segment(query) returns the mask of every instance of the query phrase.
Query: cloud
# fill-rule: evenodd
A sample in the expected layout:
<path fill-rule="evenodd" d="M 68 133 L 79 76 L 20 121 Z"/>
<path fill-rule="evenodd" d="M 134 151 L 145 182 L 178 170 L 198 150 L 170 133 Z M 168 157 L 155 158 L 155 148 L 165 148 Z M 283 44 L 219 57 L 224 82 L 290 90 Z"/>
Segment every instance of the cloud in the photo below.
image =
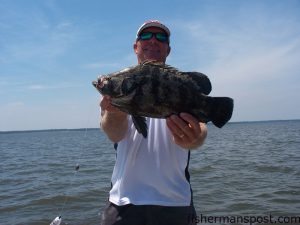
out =
<path fill-rule="evenodd" d="M 65 83 L 65 82 L 53 84 L 54 85 L 46 84 L 48 85 L 42 84 L 37 84 L 26 82 L 14 82 L 13 84 L 10 82 L 6 81 L 2 80 L 4 81 L 0 81 L 0 91 L 5 89 L 6 92 L 9 91 L 16 93 L 16 91 L 21 92 L 30 90 L 34 91 L 38 91 L 54 89 L 63 89 L 78 88 L 86 86 L 84 84 L 76 83 Z"/>
<path fill-rule="evenodd" d="M 113 67 L 114 68 L 119 66 L 119 64 L 118 63 L 114 63 L 102 62 L 98 61 L 100 62 L 94 62 L 88 63 L 82 66 L 82 67 L 90 69 L 96 69 L 109 68 Z"/>
<path fill-rule="evenodd" d="M 204 17 L 206 19 L 186 21 L 178 21 L 174 22 L 175 30 L 188 35 L 183 40 L 189 43 L 180 54 L 187 58 L 181 61 L 185 62 L 189 60 L 189 64 L 185 66 L 208 74 L 212 83 L 213 87 L 212 95 L 225 95 L 233 97 L 235 101 L 235 111 L 233 120 L 250 120 L 274 118 L 276 119 L 287 118 L 299 118 L 300 113 L 299 109 L 295 109 L 295 103 L 294 99 L 300 98 L 300 66 L 299 62 L 300 54 L 300 22 L 288 16 L 275 17 L 270 13 L 265 15 L 264 11 L 253 12 L 253 16 L 245 17 L 238 10 L 232 15 L 233 23 L 228 23 L 219 19 L 217 15 L 215 18 Z M 300 108 L 300 104 L 296 102 L 297 108 Z"/>
<path fill-rule="evenodd" d="M 12 102 L 8 103 L 4 106 L 11 109 L 18 109 L 23 107 L 24 105 L 25 107 L 25 103 L 23 102 Z"/>
<path fill-rule="evenodd" d="M 253 42 L 245 53 L 239 53 L 226 57 L 220 57 L 210 66 L 209 70 L 218 77 L 218 80 L 223 83 L 227 80 L 231 82 L 239 83 L 241 82 L 251 84 L 259 82 L 267 82 L 271 79 L 281 78 L 286 71 L 293 70 L 295 72 L 299 71 L 300 67 L 297 59 L 300 59 L 300 41 L 283 43 L 275 47 L 273 46 L 268 47 L 255 45 Z M 231 50 L 229 49 L 224 48 L 219 50 L 220 55 Z M 256 46 L 256 48 L 250 48 Z M 285 76 L 289 76 L 287 73 Z"/>
<path fill-rule="evenodd" d="M 47 87 L 43 85 L 32 85 L 28 86 L 28 89 L 33 90 L 38 90 L 47 89 Z"/>
<path fill-rule="evenodd" d="M 75 128 L 99 127 L 99 106 L 97 102 L 92 99 L 87 99 L 83 102 L 77 99 L 70 99 L 67 101 L 63 101 L 56 103 L 47 102 L 47 104 L 35 105 L 30 103 L 26 104 L 22 102 L 11 102 L 6 104 L 0 105 L 0 110 L 1 114 L 0 121 L 0 131 L 22 130 L 43 129 L 55 129 L 66 128 L 70 129 Z"/>
<path fill-rule="evenodd" d="M 222 21 L 187 21 L 176 23 L 177 29 L 189 34 L 192 41 L 193 52 L 189 49 L 192 60 L 192 63 L 201 65 L 201 68 L 213 73 L 220 81 L 225 82 L 227 80 L 239 82 L 252 82 L 256 80 L 265 81 L 275 77 L 281 76 L 284 71 L 293 69 L 296 72 L 300 70 L 300 64 L 297 62 L 300 57 L 300 37 L 299 22 L 295 22 L 291 23 L 289 19 L 279 18 L 273 21 L 259 15 L 257 20 L 251 20 L 251 23 L 244 18 L 236 18 L 237 22 L 231 26 L 224 24 L 222 26 Z M 284 25 L 283 29 L 279 29 Z"/>
<path fill-rule="evenodd" d="M 58 56 L 63 54 L 72 44 L 75 40 L 76 35 L 72 29 L 71 29 L 70 25 L 66 26 L 64 21 L 63 23 L 57 25 L 53 27 L 49 27 L 48 29 L 40 29 L 39 32 L 37 27 L 35 33 L 42 33 L 34 35 L 31 40 L 26 40 L 22 42 L 14 42 L 7 46 L 6 51 L 7 56 L 12 60 L 21 61 L 28 61 L 34 59 L 53 59 Z"/>
<path fill-rule="evenodd" d="M 132 50 L 132 53 L 126 54 L 117 61 L 119 62 L 111 62 L 107 62 L 99 60 L 99 62 L 92 62 L 82 65 L 82 68 L 93 69 L 98 69 L 104 71 L 104 73 L 114 72 L 114 70 L 120 70 L 126 67 L 136 65 L 137 63 L 136 55 L 135 55 Z"/>
<path fill-rule="evenodd" d="M 29 85 L 25 87 L 25 89 L 32 90 L 41 90 L 58 89 L 62 89 L 73 88 L 82 87 L 85 85 L 77 84 L 61 83 L 60 84 L 52 85 L 35 84 Z"/>
<path fill-rule="evenodd" d="M 9 82 L 4 80 L 0 80 L 0 88 L 1 86 L 5 86 L 9 85 Z"/>
<path fill-rule="evenodd" d="M 57 12 L 54 12 L 53 18 L 39 8 L 34 7 L 25 13 L 20 5 L 14 5 L 12 2 L 9 7 L 2 7 L 1 14 L 1 20 L 4 21 L 0 23 L 0 43 L 1 47 L 0 58 L 0 63 L 5 64 L 12 62 L 32 62 L 32 60 L 38 61 L 42 59 L 54 59 L 58 56 L 64 54 L 75 43 L 80 39 L 80 32 L 77 28 L 77 26 L 67 19 L 58 21 L 55 18 Z M 2 45 L 1 46 L 1 42 L 6 44 Z M 49 8 L 50 11 L 54 9 Z"/>

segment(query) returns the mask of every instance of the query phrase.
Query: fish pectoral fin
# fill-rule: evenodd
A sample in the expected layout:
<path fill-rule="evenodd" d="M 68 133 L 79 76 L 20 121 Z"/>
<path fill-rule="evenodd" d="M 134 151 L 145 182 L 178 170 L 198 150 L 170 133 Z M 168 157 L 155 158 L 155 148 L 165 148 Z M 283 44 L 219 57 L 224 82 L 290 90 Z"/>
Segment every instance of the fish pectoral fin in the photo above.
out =
<path fill-rule="evenodd" d="M 129 104 L 128 105 L 128 101 L 125 100 L 127 99 L 121 98 L 115 98 L 111 100 L 111 104 L 116 107 L 120 109 L 126 109 Z"/>
<path fill-rule="evenodd" d="M 133 98 L 135 94 L 135 91 L 130 94 L 128 95 L 121 95 L 116 98 L 114 98 L 111 100 L 111 104 L 116 107 L 120 109 L 123 109 L 123 111 L 130 112 L 131 112 L 132 105 L 131 103 Z"/>
<path fill-rule="evenodd" d="M 147 128 L 146 118 L 141 116 L 132 116 L 132 120 L 134 124 L 134 125 L 138 132 L 142 134 L 145 139 L 147 136 L 147 132 L 148 126 Z"/>

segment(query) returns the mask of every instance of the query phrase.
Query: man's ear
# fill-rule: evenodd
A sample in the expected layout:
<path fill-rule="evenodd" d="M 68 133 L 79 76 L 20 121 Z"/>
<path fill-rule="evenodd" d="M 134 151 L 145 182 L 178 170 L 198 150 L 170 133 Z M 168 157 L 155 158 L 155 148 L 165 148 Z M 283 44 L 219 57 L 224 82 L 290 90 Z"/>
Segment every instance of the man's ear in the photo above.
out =
<path fill-rule="evenodd" d="M 137 53 L 137 44 L 136 41 L 133 45 L 134 52 Z"/>
<path fill-rule="evenodd" d="M 171 47 L 169 45 L 168 48 L 167 57 L 169 55 L 171 51 Z"/>

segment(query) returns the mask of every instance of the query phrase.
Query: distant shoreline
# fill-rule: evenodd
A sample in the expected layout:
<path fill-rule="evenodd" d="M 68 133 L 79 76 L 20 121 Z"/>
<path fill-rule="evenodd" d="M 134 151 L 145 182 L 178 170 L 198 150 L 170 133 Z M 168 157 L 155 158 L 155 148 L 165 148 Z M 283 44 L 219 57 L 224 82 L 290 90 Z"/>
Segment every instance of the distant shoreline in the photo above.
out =
<path fill-rule="evenodd" d="M 45 129 L 29 130 L 21 130 L 5 131 L 0 131 L 0 135 L 2 133 L 19 133 L 26 132 L 28 133 L 33 132 L 31 133 L 36 132 L 48 132 L 65 131 L 79 131 L 92 130 L 101 129 L 99 128 L 69 128 L 71 129 L 65 128 L 59 128 L 57 129 Z"/>
<path fill-rule="evenodd" d="M 12 133 L 31 132 L 46 132 L 65 131 L 79 131 L 90 130 L 101 129 L 98 127 L 94 128 L 58 128 L 50 129 L 52 128 L 46 129 L 27 130 L 16 130 L 0 131 L 0 134 L 7 133 Z M 296 121 L 300 121 L 300 119 L 283 119 L 281 120 L 267 120 L 249 121 L 240 121 L 228 122 L 228 124 L 234 124 L 251 123 L 260 123 L 279 122 Z M 212 122 L 207 123 L 210 125 L 211 123 Z"/>

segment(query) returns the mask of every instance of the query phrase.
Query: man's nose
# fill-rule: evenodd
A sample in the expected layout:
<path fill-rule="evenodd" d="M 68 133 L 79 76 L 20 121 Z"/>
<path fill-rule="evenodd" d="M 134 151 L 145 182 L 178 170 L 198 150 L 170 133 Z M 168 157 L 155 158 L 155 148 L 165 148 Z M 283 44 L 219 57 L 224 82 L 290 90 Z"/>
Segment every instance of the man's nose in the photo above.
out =
<path fill-rule="evenodd" d="M 156 43 L 158 41 L 155 36 L 154 34 L 149 41 L 152 43 Z"/>

